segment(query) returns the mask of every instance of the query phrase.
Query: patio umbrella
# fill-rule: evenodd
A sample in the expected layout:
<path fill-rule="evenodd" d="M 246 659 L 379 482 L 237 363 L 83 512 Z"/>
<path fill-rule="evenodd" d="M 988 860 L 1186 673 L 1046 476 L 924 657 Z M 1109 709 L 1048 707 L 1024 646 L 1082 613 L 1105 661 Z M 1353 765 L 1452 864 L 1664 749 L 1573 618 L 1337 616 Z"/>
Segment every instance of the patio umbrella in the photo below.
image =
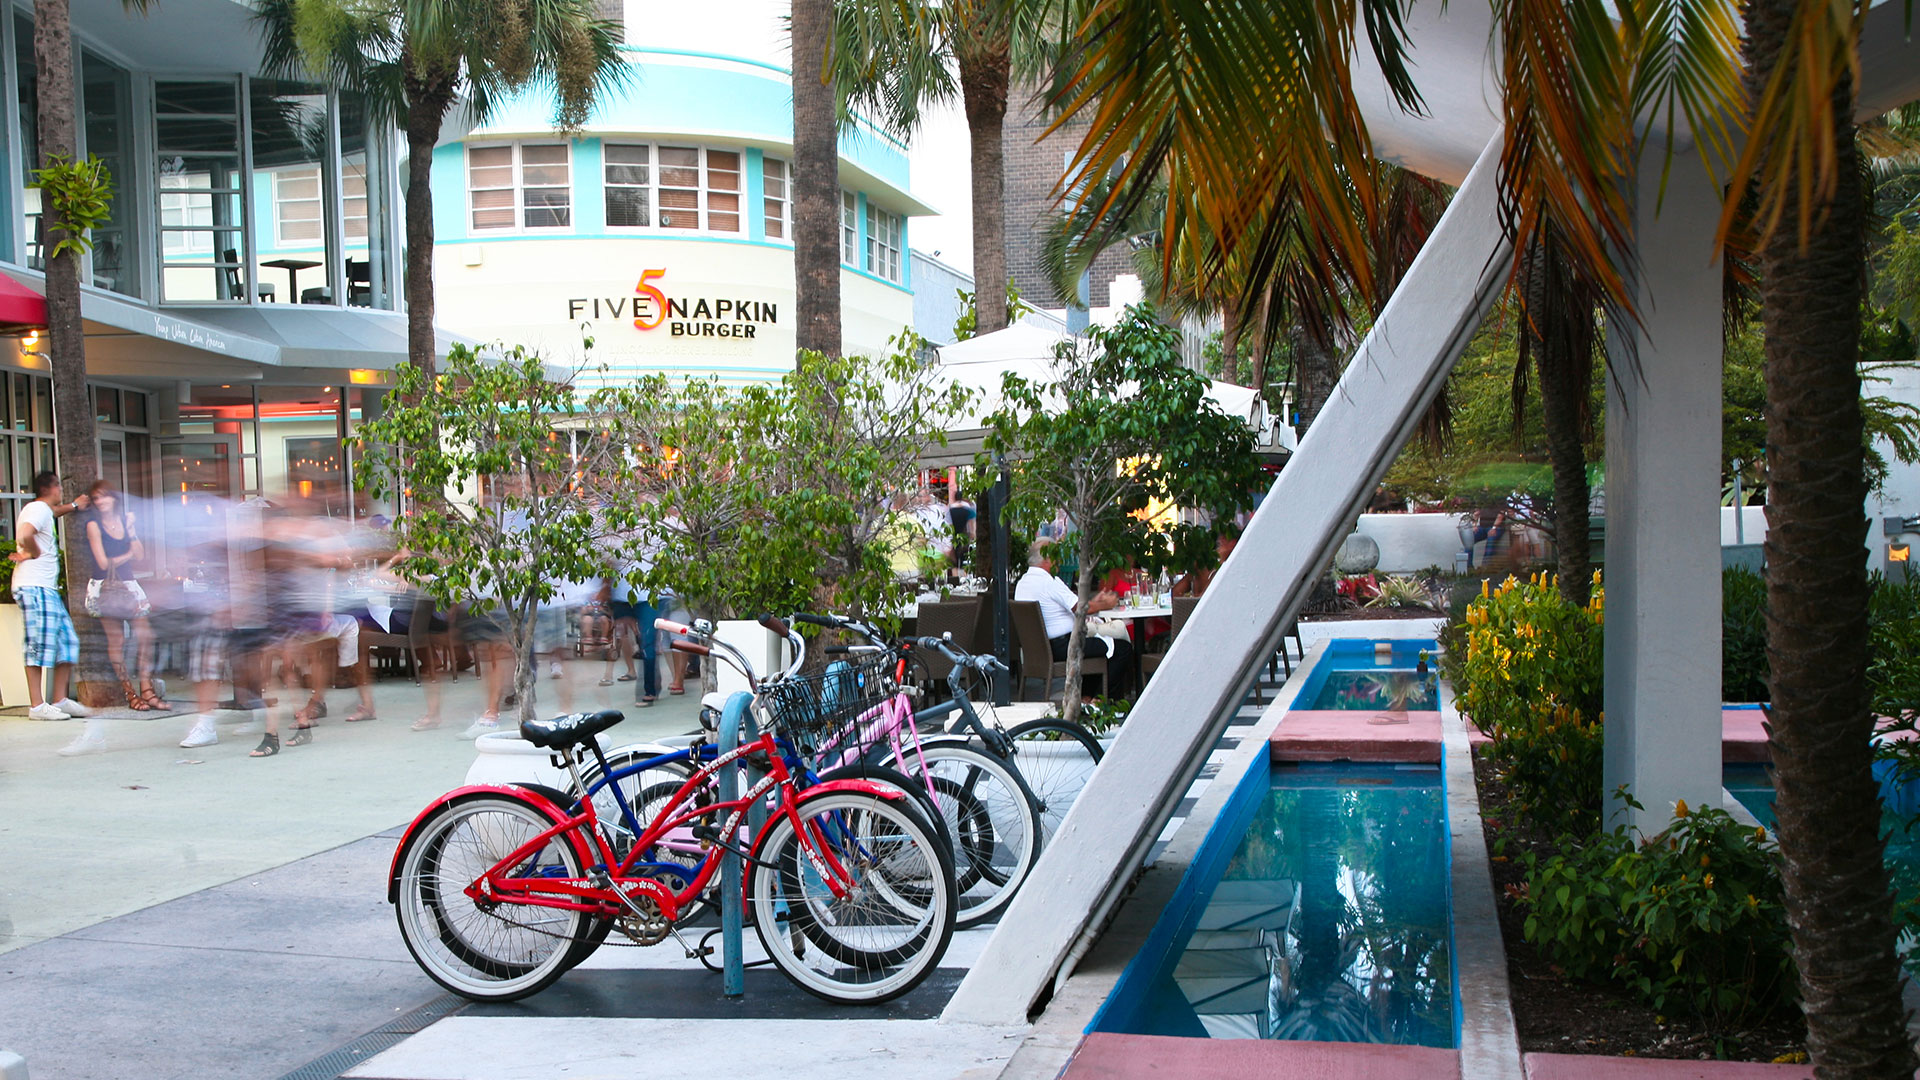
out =
<path fill-rule="evenodd" d="M 7 275 L 0 274 L 0 335 L 16 336 L 47 327 L 47 305 L 42 295 Z"/>

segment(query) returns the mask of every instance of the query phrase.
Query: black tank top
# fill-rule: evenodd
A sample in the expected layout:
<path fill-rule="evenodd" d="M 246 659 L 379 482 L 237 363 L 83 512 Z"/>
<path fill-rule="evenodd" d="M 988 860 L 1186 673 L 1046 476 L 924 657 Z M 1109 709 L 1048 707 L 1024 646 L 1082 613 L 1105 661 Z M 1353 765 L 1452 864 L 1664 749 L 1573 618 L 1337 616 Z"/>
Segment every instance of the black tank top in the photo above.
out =
<path fill-rule="evenodd" d="M 101 546 L 107 557 L 109 563 L 130 551 L 133 540 L 131 529 L 127 527 L 126 518 L 121 518 L 122 536 L 116 539 L 108 530 L 104 519 L 96 518 L 95 523 L 99 528 Z M 103 579 L 109 576 L 108 567 L 97 565 L 92 569 L 91 578 Z"/>

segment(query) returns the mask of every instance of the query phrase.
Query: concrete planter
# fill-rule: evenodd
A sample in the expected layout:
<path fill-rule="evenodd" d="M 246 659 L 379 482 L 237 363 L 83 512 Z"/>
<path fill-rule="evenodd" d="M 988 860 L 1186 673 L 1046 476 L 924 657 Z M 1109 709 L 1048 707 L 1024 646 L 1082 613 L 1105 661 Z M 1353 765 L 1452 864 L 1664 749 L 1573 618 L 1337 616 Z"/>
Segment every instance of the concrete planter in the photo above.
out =
<path fill-rule="evenodd" d="M 564 790 L 572 785 L 564 770 L 553 767 L 550 750 L 537 747 L 519 737 L 516 731 L 509 729 L 486 734 L 475 740 L 476 759 L 466 775 L 467 784 L 497 784 L 536 783 Z M 606 750 L 632 745 L 662 754 L 683 747 L 691 741 L 692 736 L 675 736 L 656 742 L 632 744 L 618 742 L 609 738 L 611 731 L 598 736 L 601 746 Z"/>
<path fill-rule="evenodd" d="M 23 665 L 24 626 L 20 608 L 14 603 L 0 603 L 0 706 L 27 706 L 30 701 Z"/>

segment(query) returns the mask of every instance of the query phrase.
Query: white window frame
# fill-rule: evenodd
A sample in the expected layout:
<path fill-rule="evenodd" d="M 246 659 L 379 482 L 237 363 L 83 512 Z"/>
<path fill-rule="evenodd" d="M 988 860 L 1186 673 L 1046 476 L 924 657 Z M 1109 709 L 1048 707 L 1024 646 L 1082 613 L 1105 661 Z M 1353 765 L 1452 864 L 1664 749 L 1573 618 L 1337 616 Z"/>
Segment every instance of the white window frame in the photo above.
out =
<path fill-rule="evenodd" d="M 273 218 L 276 249 L 321 248 L 325 243 L 325 212 L 326 202 L 323 176 L 319 164 L 272 170 Z M 357 167 L 343 159 L 341 164 L 342 196 L 342 231 L 347 245 L 364 247 L 368 236 L 368 202 L 364 162 Z M 313 238 L 289 238 L 286 233 L 287 218 L 284 211 L 289 205 L 311 203 L 316 216 L 310 219 L 319 226 L 319 235 Z M 310 197 L 290 197 L 284 194 L 282 186 L 285 182 L 309 179 L 316 184 L 316 194 Z"/>
<path fill-rule="evenodd" d="M 571 142 L 562 141 L 537 140 L 525 142 L 467 144 L 463 158 L 465 169 L 464 183 L 467 194 L 467 231 L 473 235 L 544 235 L 572 233 L 575 229 L 575 172 Z M 527 166 L 524 154 L 526 148 L 562 147 L 565 151 L 566 182 L 560 185 L 548 184 L 529 185 L 526 180 Z M 506 188 L 495 186 L 476 188 L 473 183 L 473 151 L 511 148 L 511 186 Z M 564 190 L 567 194 L 566 223 L 557 225 L 527 225 L 527 194 L 530 189 L 547 190 Z M 475 224 L 474 216 L 476 209 L 498 210 L 502 207 L 475 208 L 474 193 L 481 191 L 511 190 L 512 196 L 513 222 L 511 226 L 480 226 Z M 547 163 L 540 163 L 534 167 L 546 167 Z"/>
<path fill-rule="evenodd" d="M 852 190 L 842 189 L 841 226 L 841 261 L 843 265 L 856 268 L 860 266 L 859 236 L 858 219 L 858 197 Z"/>
<path fill-rule="evenodd" d="M 791 165 L 783 159 L 762 157 L 762 214 L 763 234 L 767 239 L 790 243 L 792 239 L 791 187 L 792 183 Z M 774 193 L 773 171 L 776 166 L 779 172 L 778 195 Z"/>
<path fill-rule="evenodd" d="M 612 147 L 647 148 L 648 179 L 644 187 L 649 197 L 649 223 L 641 226 L 606 224 L 610 232 L 673 236 L 709 235 L 727 237 L 747 236 L 750 210 L 746 181 L 746 151 L 742 148 L 675 142 L 670 143 L 606 138 L 603 142 L 603 187 L 607 186 L 605 150 Z M 666 190 L 696 192 L 695 227 L 670 227 L 660 224 L 662 213 L 669 209 L 662 206 L 662 193 Z M 696 188 L 663 184 L 663 174 L 669 166 L 663 165 L 662 150 L 695 151 Z M 737 186 L 732 190 L 717 190 L 712 183 L 714 171 L 711 155 L 716 153 L 733 154 L 736 160 L 735 174 Z M 734 214 L 737 226 L 731 229 L 713 228 L 712 217 L 715 213 Z M 735 209 L 717 209 L 714 205 L 716 195 L 732 196 L 737 200 Z M 672 212 L 684 213 L 686 208 L 672 208 Z M 688 166 L 675 165 L 670 168 L 680 169 Z M 622 188 L 642 186 L 621 184 Z"/>
<path fill-rule="evenodd" d="M 901 283 L 904 227 L 904 218 L 874 206 L 870 200 L 868 207 L 868 219 L 865 269 L 873 275 L 896 284 Z"/>

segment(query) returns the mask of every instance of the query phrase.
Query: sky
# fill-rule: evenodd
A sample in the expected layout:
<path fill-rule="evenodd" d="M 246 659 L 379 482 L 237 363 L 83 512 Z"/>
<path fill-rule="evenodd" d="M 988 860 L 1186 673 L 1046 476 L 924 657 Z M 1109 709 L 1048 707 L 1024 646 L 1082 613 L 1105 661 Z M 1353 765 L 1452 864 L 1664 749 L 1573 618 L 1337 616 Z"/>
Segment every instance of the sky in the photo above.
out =
<path fill-rule="evenodd" d="M 957 100 L 931 109 L 922 126 L 910 140 L 911 189 L 919 199 L 940 211 L 940 216 L 913 218 L 909 227 L 910 246 L 965 272 L 972 273 L 971 198 L 971 173 L 968 132 L 961 105 Z"/>

